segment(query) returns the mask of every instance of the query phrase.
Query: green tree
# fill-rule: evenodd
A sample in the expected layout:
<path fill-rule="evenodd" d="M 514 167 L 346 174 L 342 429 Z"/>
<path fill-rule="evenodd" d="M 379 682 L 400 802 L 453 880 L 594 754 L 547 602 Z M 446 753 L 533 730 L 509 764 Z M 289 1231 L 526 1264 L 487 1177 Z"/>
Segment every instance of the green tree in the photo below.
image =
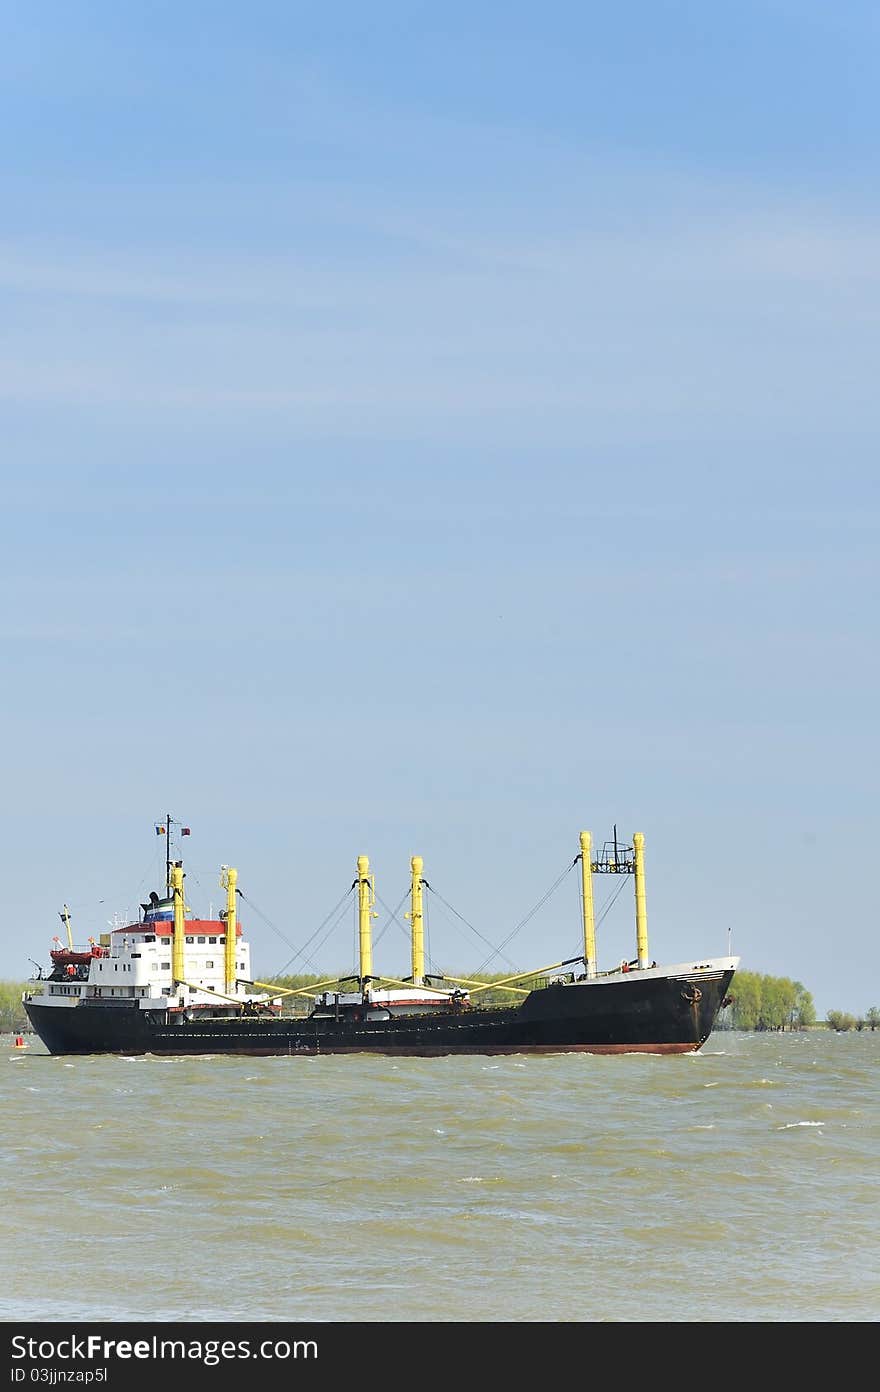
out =
<path fill-rule="evenodd" d="M 868 1009 L 865 1016 L 866 1022 L 873 1032 L 880 1024 L 880 1007 L 873 1006 Z"/>
<path fill-rule="evenodd" d="M 22 994 L 25 989 L 24 984 L 7 981 L 0 981 L 0 1032 L 16 1032 L 28 1027 L 28 1022 L 21 999 Z"/>
<path fill-rule="evenodd" d="M 791 1023 L 793 1028 L 802 1029 L 808 1028 L 815 1024 L 817 1020 L 815 1005 L 811 993 L 799 982 L 795 982 L 796 995 L 794 1012 Z"/>
<path fill-rule="evenodd" d="M 723 1027 L 747 1031 L 756 1031 L 807 1028 L 816 1023 L 816 1012 L 812 996 L 799 981 L 740 970 L 735 976 L 731 987 L 732 1005 Z"/>
<path fill-rule="evenodd" d="M 826 1015 L 827 1025 L 832 1029 L 838 1032 L 847 1032 L 852 1030 L 856 1025 L 856 1018 L 851 1014 L 837 1010 L 829 1010 Z"/>
<path fill-rule="evenodd" d="M 767 1030 L 781 1030 L 791 1023 L 794 1014 L 797 991 L 794 982 L 788 978 L 764 977 L 762 989 L 762 1001 L 759 1019 L 759 1028 Z"/>
<path fill-rule="evenodd" d="M 762 979 L 758 974 L 746 971 L 738 971 L 735 976 L 731 987 L 732 1003 L 730 1010 L 730 1028 L 748 1031 L 757 1030 L 761 1006 L 761 987 Z"/>

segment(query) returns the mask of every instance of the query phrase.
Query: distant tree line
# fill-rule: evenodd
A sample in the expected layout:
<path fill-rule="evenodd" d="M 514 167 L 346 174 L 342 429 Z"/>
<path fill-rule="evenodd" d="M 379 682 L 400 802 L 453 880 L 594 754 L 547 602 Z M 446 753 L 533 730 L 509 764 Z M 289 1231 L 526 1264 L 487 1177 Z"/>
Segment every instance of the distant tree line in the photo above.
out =
<path fill-rule="evenodd" d="M 720 1013 L 717 1027 L 748 1031 L 785 1030 L 798 1030 L 808 1028 L 816 1023 L 816 1011 L 811 993 L 798 981 L 740 970 L 735 974 L 730 991 L 731 1004 Z"/>
<path fill-rule="evenodd" d="M 867 1027 L 872 1031 L 880 1026 L 880 1007 L 872 1006 L 863 1017 L 838 1010 L 828 1010 L 826 1017 L 828 1027 L 838 1032 L 847 1032 L 851 1030 L 862 1031 Z"/>
<path fill-rule="evenodd" d="M 812 995 L 800 982 L 741 970 L 734 977 L 730 991 L 731 1004 L 720 1013 L 717 1027 L 749 1031 L 808 1029 L 818 1023 Z M 838 1010 L 829 1010 L 823 1023 L 830 1029 L 840 1032 L 868 1029 L 874 1030 L 880 1027 L 880 1007 L 873 1006 L 862 1017 Z"/>

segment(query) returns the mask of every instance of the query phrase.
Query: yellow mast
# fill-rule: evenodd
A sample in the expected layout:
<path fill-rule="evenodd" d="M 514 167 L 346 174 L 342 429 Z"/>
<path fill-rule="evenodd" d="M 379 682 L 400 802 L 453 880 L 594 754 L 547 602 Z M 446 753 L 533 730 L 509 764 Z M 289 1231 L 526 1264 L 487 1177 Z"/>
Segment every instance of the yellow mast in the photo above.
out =
<path fill-rule="evenodd" d="M 185 972 L 185 906 L 183 888 L 184 874 L 181 862 L 175 862 L 169 869 L 170 886 L 173 897 L 174 920 L 172 956 L 172 989 L 179 983 L 184 982 Z"/>
<path fill-rule="evenodd" d="M 408 916 L 411 921 L 412 983 L 415 987 L 423 985 L 425 967 L 422 880 L 423 860 L 419 855 L 411 858 L 412 877 L 411 892 L 411 910 Z"/>
<path fill-rule="evenodd" d="M 72 951 L 74 946 L 70 920 L 69 909 L 65 902 L 62 915 L 62 918 L 65 924 L 69 949 Z"/>
<path fill-rule="evenodd" d="M 371 918 L 378 916 L 373 913 L 374 891 L 373 877 L 369 875 L 369 858 L 362 855 L 357 859 L 359 916 L 359 972 L 362 988 L 366 987 L 369 978 L 373 975 L 372 963 Z"/>
<path fill-rule="evenodd" d="M 237 907 L 236 903 L 237 869 L 224 866 L 221 870 L 221 886 L 227 890 L 227 905 L 225 915 L 225 950 L 224 959 L 225 981 L 227 991 L 234 992 L 236 977 L 235 971 L 236 953 Z"/>
<path fill-rule="evenodd" d="M 582 896 L 584 943 L 585 971 L 587 978 L 595 978 L 597 967 L 595 928 L 592 883 L 591 844 L 591 832 L 581 831 L 580 836 L 582 871 Z"/>
<path fill-rule="evenodd" d="M 636 911 L 637 955 L 639 968 L 644 969 L 648 967 L 648 945 L 646 899 L 644 869 L 644 835 L 637 832 L 633 837 L 634 857 L 634 876 Z"/>

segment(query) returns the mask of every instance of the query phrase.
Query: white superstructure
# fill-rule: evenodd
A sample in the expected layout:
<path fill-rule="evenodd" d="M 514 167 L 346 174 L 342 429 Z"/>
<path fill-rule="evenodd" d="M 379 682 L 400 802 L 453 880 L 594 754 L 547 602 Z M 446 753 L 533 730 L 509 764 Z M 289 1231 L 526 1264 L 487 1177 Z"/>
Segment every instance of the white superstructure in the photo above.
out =
<path fill-rule="evenodd" d="M 186 919 L 184 941 L 184 981 L 174 980 L 172 968 L 174 924 L 165 903 L 145 912 L 143 921 L 118 927 L 84 948 L 58 949 L 52 953 L 53 969 L 49 977 L 40 981 L 41 991 L 31 989 L 29 996 L 40 1005 L 75 1006 L 83 1000 L 113 1003 L 134 1002 L 143 1010 L 210 1006 L 215 1010 L 225 1004 L 232 1010 L 250 1003 L 277 1004 L 270 996 L 248 990 L 251 979 L 250 948 L 237 924 L 234 962 L 236 979 L 231 991 L 225 977 L 226 925 L 222 919 Z"/>

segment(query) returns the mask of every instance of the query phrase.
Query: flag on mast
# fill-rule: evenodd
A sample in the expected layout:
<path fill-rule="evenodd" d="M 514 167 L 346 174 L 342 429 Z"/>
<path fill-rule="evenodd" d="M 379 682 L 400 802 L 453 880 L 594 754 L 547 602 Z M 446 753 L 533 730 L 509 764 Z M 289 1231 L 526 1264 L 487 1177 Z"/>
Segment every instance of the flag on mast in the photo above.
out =
<path fill-rule="evenodd" d="M 156 835 L 166 835 L 166 827 L 163 825 L 155 825 Z"/>

